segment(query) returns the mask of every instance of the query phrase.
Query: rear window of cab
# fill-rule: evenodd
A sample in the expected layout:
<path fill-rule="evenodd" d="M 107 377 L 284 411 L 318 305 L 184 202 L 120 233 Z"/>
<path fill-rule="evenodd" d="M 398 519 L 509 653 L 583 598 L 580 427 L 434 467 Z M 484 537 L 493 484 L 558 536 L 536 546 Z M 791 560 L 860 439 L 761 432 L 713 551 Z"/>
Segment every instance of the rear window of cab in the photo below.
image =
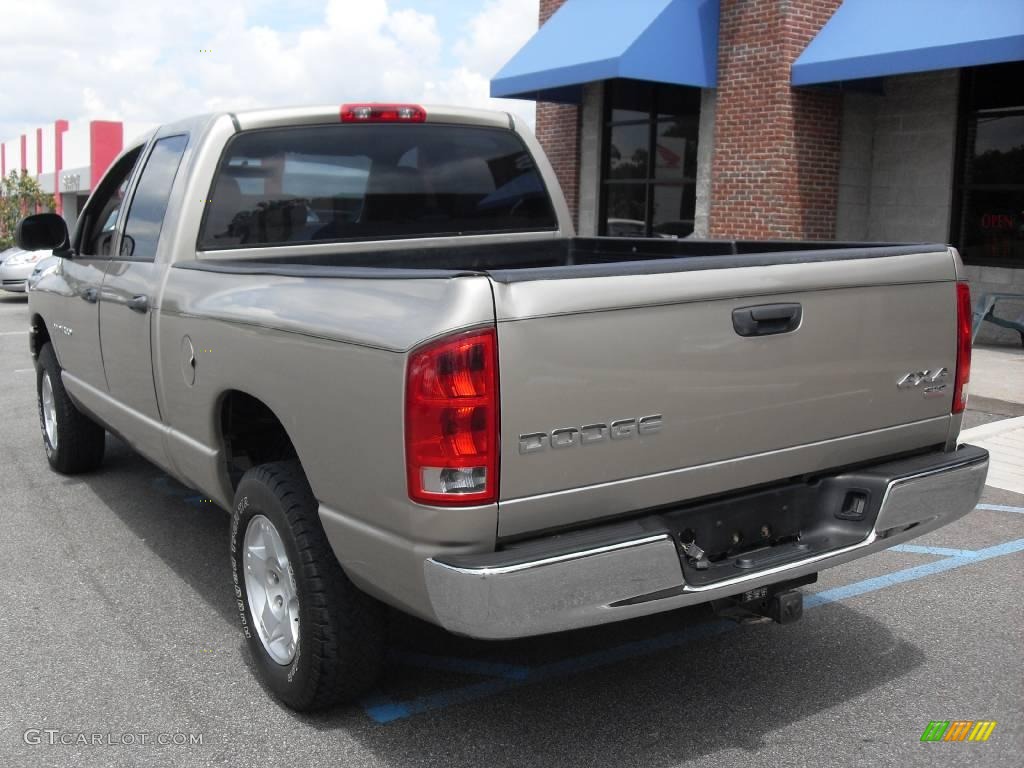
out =
<path fill-rule="evenodd" d="M 317 242 L 552 230 L 558 225 L 545 185 L 527 148 L 515 133 L 503 129 L 433 124 L 338 125 L 253 130 L 236 135 L 226 147 L 210 191 L 198 245 L 203 250 Z"/>

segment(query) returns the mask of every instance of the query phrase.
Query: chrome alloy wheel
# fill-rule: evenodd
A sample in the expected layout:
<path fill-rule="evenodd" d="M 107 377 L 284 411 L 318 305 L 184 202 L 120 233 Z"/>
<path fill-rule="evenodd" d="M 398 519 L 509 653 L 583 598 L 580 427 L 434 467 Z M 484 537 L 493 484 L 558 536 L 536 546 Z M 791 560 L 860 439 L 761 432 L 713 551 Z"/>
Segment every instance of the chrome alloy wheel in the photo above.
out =
<path fill-rule="evenodd" d="M 57 416 L 51 379 L 49 373 L 44 373 L 42 379 L 40 394 L 43 420 L 43 425 L 46 436 L 51 448 L 55 450 L 58 444 Z"/>
<path fill-rule="evenodd" d="M 266 516 L 256 514 L 248 523 L 244 539 L 245 567 L 244 577 L 249 609 L 264 648 L 275 662 L 283 666 L 290 664 L 295 656 L 299 634 L 299 607 L 297 595 L 284 544 L 275 526 Z"/>

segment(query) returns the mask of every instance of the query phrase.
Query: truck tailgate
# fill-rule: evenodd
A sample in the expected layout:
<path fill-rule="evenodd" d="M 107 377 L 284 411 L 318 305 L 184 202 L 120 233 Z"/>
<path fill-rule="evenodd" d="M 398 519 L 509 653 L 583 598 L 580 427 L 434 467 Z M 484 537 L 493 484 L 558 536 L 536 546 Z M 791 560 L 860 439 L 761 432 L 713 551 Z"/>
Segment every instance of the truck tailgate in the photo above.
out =
<path fill-rule="evenodd" d="M 879 256 L 867 249 L 859 255 L 779 254 L 779 263 L 764 264 L 743 256 L 558 270 L 551 274 L 493 274 L 501 379 L 501 469 L 499 536 L 508 537 L 673 503 L 944 443 L 949 431 L 956 352 L 956 264 L 950 250 Z M 748 321 L 747 308 L 798 304 L 802 316 L 792 331 L 743 337 L 736 329 L 734 310 Z M 899 388 L 904 375 L 943 370 L 949 375 Z M 785 327 L 769 313 L 761 329 Z"/>

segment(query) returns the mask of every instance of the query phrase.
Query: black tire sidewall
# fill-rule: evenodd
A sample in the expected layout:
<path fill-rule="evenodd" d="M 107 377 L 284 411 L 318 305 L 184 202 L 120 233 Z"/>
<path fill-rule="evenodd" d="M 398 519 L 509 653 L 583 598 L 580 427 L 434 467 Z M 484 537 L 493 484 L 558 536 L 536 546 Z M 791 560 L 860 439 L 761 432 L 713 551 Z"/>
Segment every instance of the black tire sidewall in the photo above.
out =
<path fill-rule="evenodd" d="M 265 484 L 243 478 L 235 497 L 230 534 L 233 589 L 242 630 L 262 679 L 280 697 L 294 706 L 300 706 L 311 684 L 312 659 L 310 633 L 311 622 L 310 607 L 304 597 L 306 592 L 297 546 L 288 520 L 278 499 Z M 289 574 L 299 602 L 300 630 L 294 658 L 288 666 L 279 664 L 271 658 L 260 639 L 257 620 L 250 612 L 244 577 L 244 539 L 248 524 L 257 515 L 263 515 L 274 525 L 283 542 L 289 562 Z"/>
<path fill-rule="evenodd" d="M 60 375 L 60 367 L 51 344 L 46 344 L 40 351 L 36 373 L 37 405 L 40 429 L 42 435 L 44 448 L 49 463 L 55 468 L 59 468 L 60 464 L 59 446 L 64 442 L 60 433 L 64 423 L 62 416 L 59 398 L 65 395 Z M 42 398 L 42 384 L 44 376 L 49 376 L 55 411 L 57 416 L 57 424 L 58 448 L 52 445 L 46 432 Z"/>

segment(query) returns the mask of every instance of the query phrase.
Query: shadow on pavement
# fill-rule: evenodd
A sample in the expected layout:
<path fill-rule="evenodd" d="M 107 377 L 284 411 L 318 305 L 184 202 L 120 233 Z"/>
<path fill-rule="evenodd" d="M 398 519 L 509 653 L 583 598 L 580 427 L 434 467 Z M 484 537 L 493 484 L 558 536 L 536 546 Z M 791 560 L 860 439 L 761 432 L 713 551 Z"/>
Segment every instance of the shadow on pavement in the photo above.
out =
<path fill-rule="evenodd" d="M 870 692 L 922 664 L 926 658 L 918 647 L 894 637 L 886 626 L 840 603 L 815 610 L 796 625 L 759 624 L 738 626 L 712 637 L 557 679 L 511 688 L 488 698 L 431 711 L 385 725 L 356 723 L 350 710 L 303 720 L 320 729 L 343 728 L 387 765 L 478 766 L 482 765 L 569 766 L 673 765 L 685 759 L 732 749 L 760 750 L 775 731 Z M 507 643 L 484 643 L 454 637 L 428 625 L 399 618 L 400 653 L 442 654 L 467 659 L 533 666 L 571 659 L 591 652 L 680 632 L 714 621 L 709 611 L 697 608 L 589 630 Z M 395 701 L 455 688 L 482 678 L 391 664 L 381 687 Z"/>
<path fill-rule="evenodd" d="M 437 709 L 382 725 L 375 722 L 358 707 L 344 707 L 322 715 L 292 717 L 324 732 L 343 731 L 387 765 L 462 766 L 618 766 L 627 764 L 660 766 L 731 749 L 761 749 L 776 731 L 863 695 L 913 670 L 926 660 L 920 648 L 896 638 L 884 624 L 837 602 L 817 609 L 793 625 L 756 624 L 732 627 L 714 636 L 701 635 L 700 628 L 718 620 L 702 607 L 597 628 L 509 642 L 483 642 L 457 637 L 416 619 L 392 613 L 393 654 L 380 685 L 380 694 L 397 703 L 430 695 Z M 195 493 L 175 482 L 118 440 L 110 437 L 104 471 L 79 478 L 228 624 L 237 621 L 228 579 L 227 548 L 229 517 L 222 509 L 195 503 Z M 446 707 L 443 694 L 489 679 L 478 670 L 489 665 L 535 669 L 630 644 L 641 644 L 692 628 L 694 640 L 553 679 L 513 686 L 478 700 Z M 453 660 L 448 669 L 432 669 L 420 662 L 426 657 Z"/>
<path fill-rule="evenodd" d="M 100 471 L 67 480 L 86 484 L 112 512 L 185 582 L 189 584 L 224 620 L 234 626 L 239 622 L 231 591 L 228 549 L 230 517 L 214 504 L 191 503 L 185 500 L 199 495 L 178 483 L 118 439 L 108 435 L 104 464 Z"/>

